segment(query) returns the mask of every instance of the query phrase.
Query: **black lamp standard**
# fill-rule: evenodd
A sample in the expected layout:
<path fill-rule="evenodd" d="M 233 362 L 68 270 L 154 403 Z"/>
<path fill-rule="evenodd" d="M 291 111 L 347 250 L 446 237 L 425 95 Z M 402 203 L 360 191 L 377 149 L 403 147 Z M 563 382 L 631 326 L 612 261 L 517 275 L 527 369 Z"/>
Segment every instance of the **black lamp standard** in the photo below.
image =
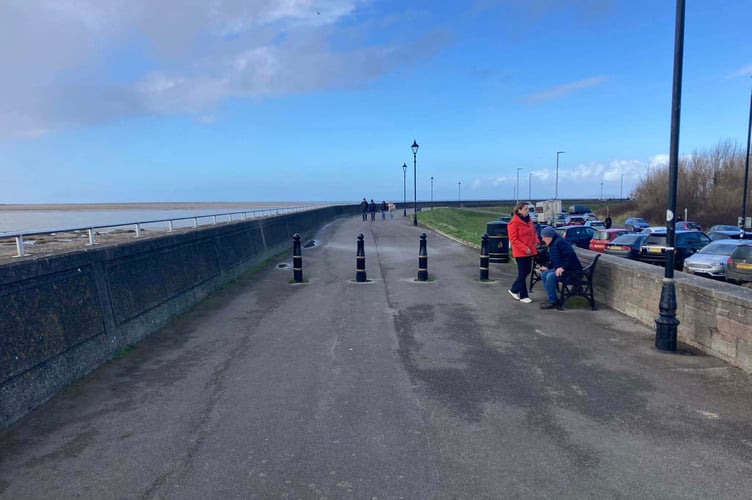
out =
<path fill-rule="evenodd" d="M 431 183 L 431 210 L 433 210 L 433 184 L 434 178 L 432 175 L 430 179 Z"/>
<path fill-rule="evenodd" d="M 750 96 L 750 107 L 747 142 L 745 165 L 744 187 L 742 207 L 742 219 L 740 224 L 739 224 L 742 231 L 746 228 L 746 214 L 747 198 L 749 174 L 750 144 L 750 135 L 752 132 L 752 90 Z"/>
<path fill-rule="evenodd" d="M 458 203 L 461 209 L 461 181 L 458 181 Z"/>
<path fill-rule="evenodd" d="M 417 171 L 417 153 L 419 146 L 415 140 L 414 141 L 411 147 L 412 151 L 414 155 L 414 215 L 413 222 L 414 226 L 417 226 L 417 177 L 416 179 Z"/>
<path fill-rule="evenodd" d="M 406 163 L 403 163 L 402 170 L 403 168 L 403 216 L 406 216 L 406 171 L 407 167 Z"/>
<path fill-rule="evenodd" d="M 667 213 L 667 248 L 673 248 L 675 244 L 677 193 L 678 161 L 681 97 L 683 58 L 684 24 L 685 0 L 677 0 L 676 16 L 673 81 L 669 170 L 668 202 Z M 672 352 L 677 351 L 677 330 L 679 321 L 676 317 L 676 310 L 677 306 L 674 279 L 675 254 L 672 250 L 666 253 L 665 271 L 659 305 L 659 316 L 656 320 L 656 330 L 655 345 L 658 350 Z"/>

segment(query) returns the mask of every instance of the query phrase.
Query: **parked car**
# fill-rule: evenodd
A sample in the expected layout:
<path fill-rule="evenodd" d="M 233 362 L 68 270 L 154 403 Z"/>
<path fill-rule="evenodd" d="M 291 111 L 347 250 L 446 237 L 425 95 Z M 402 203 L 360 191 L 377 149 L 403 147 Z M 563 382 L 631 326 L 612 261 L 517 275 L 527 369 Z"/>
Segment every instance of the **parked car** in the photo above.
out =
<path fill-rule="evenodd" d="M 676 230 L 695 230 L 702 231 L 702 227 L 699 223 L 688 221 L 677 221 L 675 226 Z"/>
<path fill-rule="evenodd" d="M 681 230 L 675 232 L 675 238 L 674 251 L 675 255 L 674 266 L 676 270 L 683 270 L 684 260 L 706 245 L 711 242 L 710 238 L 704 233 L 700 231 L 693 231 Z M 639 260 L 653 264 L 665 266 L 667 242 L 667 232 L 655 232 L 648 235 L 641 247 Z"/>
<path fill-rule="evenodd" d="M 641 234 L 649 234 L 655 232 L 665 232 L 667 231 L 667 227 L 663 226 L 650 226 L 645 228 L 640 231 Z"/>
<path fill-rule="evenodd" d="M 572 205 L 574 206 L 570 206 L 568 210 L 569 214 L 575 214 L 582 215 L 587 213 L 591 213 L 592 211 L 589 206 L 583 205 Z"/>
<path fill-rule="evenodd" d="M 556 228 L 557 233 L 574 246 L 576 246 L 587 249 L 589 247 L 589 243 L 595 232 L 593 228 L 582 226 L 584 225 L 570 225 Z"/>
<path fill-rule="evenodd" d="M 568 215 L 565 220 L 565 224 L 568 225 L 584 225 L 586 221 L 584 217 L 580 215 Z"/>
<path fill-rule="evenodd" d="M 631 230 L 629 231 L 639 232 L 643 229 L 651 225 L 643 218 L 637 217 L 630 217 L 626 219 L 626 220 L 624 225 L 626 229 Z"/>
<path fill-rule="evenodd" d="M 587 220 L 584 225 L 587 227 L 591 227 L 597 230 L 600 229 L 606 229 L 606 225 L 603 221 L 595 220 Z"/>
<path fill-rule="evenodd" d="M 558 213 L 560 214 L 555 214 L 554 219 L 554 227 L 562 226 L 566 225 L 566 221 L 567 215 L 566 213 Z"/>
<path fill-rule="evenodd" d="M 619 236 L 624 234 L 628 234 L 630 232 L 623 228 L 615 228 L 607 229 L 598 229 L 593 236 L 589 244 L 589 250 L 596 251 L 602 253 L 604 252 L 606 245 Z"/>
<path fill-rule="evenodd" d="M 713 225 L 709 230 L 707 234 L 711 239 L 715 240 L 727 238 L 734 238 L 739 239 L 744 237 L 744 233 L 742 231 L 738 226 L 730 225 Z"/>
<path fill-rule="evenodd" d="M 647 234 L 635 233 L 628 232 L 607 243 L 603 253 L 636 260 L 639 259 L 641 246 L 647 237 Z"/>
<path fill-rule="evenodd" d="M 740 284 L 741 283 L 752 282 L 752 242 L 746 241 L 739 245 L 729 257 L 727 261 L 725 278 L 728 282 Z"/>
<path fill-rule="evenodd" d="M 716 278 L 724 279 L 725 275 L 727 260 L 736 248 L 744 240 L 724 239 L 723 240 L 713 241 L 699 250 L 693 255 L 685 259 L 683 268 L 684 272 Z"/>
<path fill-rule="evenodd" d="M 585 217 L 586 222 L 589 221 L 596 221 L 598 220 L 598 216 L 594 213 L 590 212 L 583 214 L 584 219 Z"/>

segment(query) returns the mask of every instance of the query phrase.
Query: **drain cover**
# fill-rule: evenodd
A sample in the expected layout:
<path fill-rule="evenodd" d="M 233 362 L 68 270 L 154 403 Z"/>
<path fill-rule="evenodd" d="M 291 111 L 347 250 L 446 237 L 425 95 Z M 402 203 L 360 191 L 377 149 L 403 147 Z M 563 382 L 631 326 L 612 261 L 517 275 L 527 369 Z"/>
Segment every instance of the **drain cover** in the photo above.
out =
<path fill-rule="evenodd" d="M 287 263 L 281 263 L 277 265 L 278 270 L 279 269 L 283 269 L 288 268 L 291 266 Z"/>

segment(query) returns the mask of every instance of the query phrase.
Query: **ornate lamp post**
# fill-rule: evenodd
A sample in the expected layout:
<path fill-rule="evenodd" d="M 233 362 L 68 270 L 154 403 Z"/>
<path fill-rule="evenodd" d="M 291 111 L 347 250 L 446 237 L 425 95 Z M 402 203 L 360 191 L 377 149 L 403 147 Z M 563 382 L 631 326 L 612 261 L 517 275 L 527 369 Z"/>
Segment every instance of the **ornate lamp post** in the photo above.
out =
<path fill-rule="evenodd" d="M 667 247 L 673 248 L 675 244 L 678 164 L 681 99 L 683 57 L 685 0 L 677 0 L 676 15 L 672 103 L 669 166 L 668 204 L 666 215 L 667 237 Z M 659 305 L 659 316 L 656 320 L 656 330 L 655 345 L 658 350 L 672 352 L 677 351 L 677 332 L 679 321 L 676 317 L 677 308 L 674 277 L 675 256 L 673 251 L 666 252 L 665 270 Z"/>
<path fill-rule="evenodd" d="M 414 215 L 413 222 L 414 226 L 417 226 L 417 180 L 416 176 L 417 174 L 417 154 L 419 146 L 415 139 L 411 147 L 412 151 L 414 155 Z"/>
<path fill-rule="evenodd" d="M 434 178 L 432 175 L 430 179 L 431 183 L 431 210 L 433 210 L 433 184 Z"/>
<path fill-rule="evenodd" d="M 461 208 L 461 181 L 459 181 L 458 184 L 458 203 Z"/>
<path fill-rule="evenodd" d="M 402 170 L 403 168 L 403 216 L 406 216 L 406 171 L 407 167 L 406 163 L 403 163 Z"/>
<path fill-rule="evenodd" d="M 556 164 L 555 185 L 555 191 L 554 200 L 558 200 L 558 185 L 559 163 L 559 155 L 565 153 L 565 151 L 557 151 L 556 155 Z"/>

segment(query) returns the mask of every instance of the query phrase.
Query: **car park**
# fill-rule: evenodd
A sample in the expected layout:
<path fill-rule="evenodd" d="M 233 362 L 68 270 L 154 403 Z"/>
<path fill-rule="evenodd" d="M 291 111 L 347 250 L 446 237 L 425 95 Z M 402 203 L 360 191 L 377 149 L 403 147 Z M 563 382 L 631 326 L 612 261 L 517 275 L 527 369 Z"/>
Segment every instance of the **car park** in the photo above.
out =
<path fill-rule="evenodd" d="M 630 231 L 639 232 L 645 228 L 651 226 L 644 218 L 634 217 L 630 217 L 625 220 L 624 227 Z"/>
<path fill-rule="evenodd" d="M 640 249 L 642 244 L 648 235 L 646 234 L 628 232 L 618 237 L 606 245 L 603 253 L 634 260 L 638 260 L 640 255 Z"/>
<path fill-rule="evenodd" d="M 706 245 L 711 242 L 710 238 L 704 233 L 700 231 L 693 231 L 681 230 L 675 232 L 674 255 L 674 267 L 678 270 L 683 270 L 684 260 Z M 667 232 L 655 232 L 648 234 L 640 249 L 640 260 L 648 263 L 665 266 L 667 246 Z"/>
<path fill-rule="evenodd" d="M 715 240 L 727 238 L 733 238 L 740 239 L 744 237 L 744 234 L 740 228 L 736 226 L 732 225 L 713 225 L 709 230 L 707 234 L 711 239 Z"/>
<path fill-rule="evenodd" d="M 565 224 L 568 225 L 584 225 L 586 221 L 584 217 L 580 215 L 568 215 L 565 220 Z"/>
<path fill-rule="evenodd" d="M 725 277 L 728 282 L 740 284 L 752 282 L 752 242 L 745 241 L 737 247 L 727 260 Z"/>
<path fill-rule="evenodd" d="M 564 226 L 556 228 L 557 233 L 563 238 L 574 246 L 587 249 L 589 248 L 589 243 L 596 231 L 592 228 L 583 226 L 584 225 L 571 225 L 569 226 Z"/>
<path fill-rule="evenodd" d="M 622 228 L 615 228 L 607 229 L 603 228 L 597 230 L 590 241 L 589 246 L 590 250 L 602 253 L 604 252 L 606 245 L 619 236 L 630 232 Z"/>
<path fill-rule="evenodd" d="M 725 277 L 727 261 L 729 257 L 733 252 L 744 240 L 724 239 L 723 240 L 713 241 L 699 250 L 694 254 L 685 259 L 683 267 L 684 272 L 708 277 L 724 279 Z"/>

